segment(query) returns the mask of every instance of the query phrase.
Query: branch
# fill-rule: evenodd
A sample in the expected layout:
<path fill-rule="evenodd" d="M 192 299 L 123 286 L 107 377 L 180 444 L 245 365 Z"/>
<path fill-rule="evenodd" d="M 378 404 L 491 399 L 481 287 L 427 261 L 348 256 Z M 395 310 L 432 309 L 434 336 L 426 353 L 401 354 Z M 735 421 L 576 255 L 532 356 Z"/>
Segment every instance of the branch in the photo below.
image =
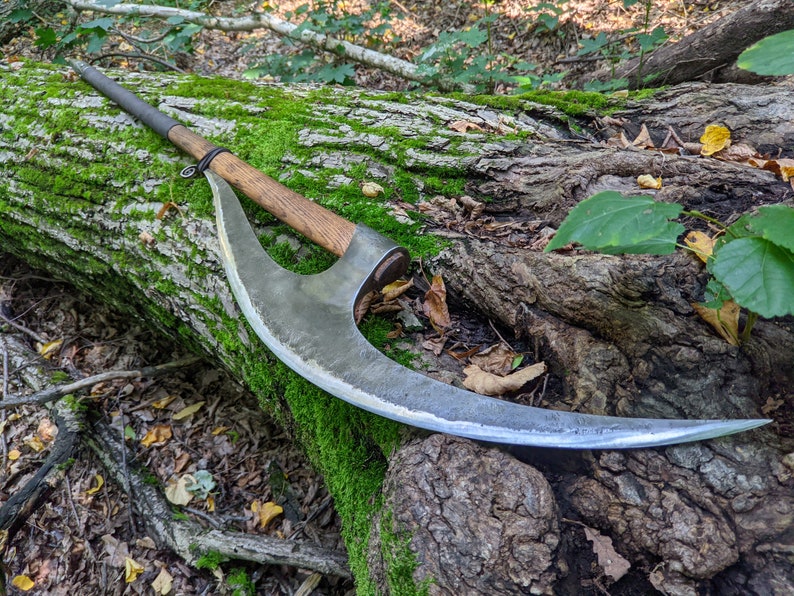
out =
<path fill-rule="evenodd" d="M 35 404 L 43 404 L 67 395 L 90 387 L 98 383 L 118 379 L 134 379 L 142 377 L 152 377 L 164 374 L 174 370 L 194 364 L 201 360 L 197 357 L 188 357 L 183 359 L 160 365 L 144 367 L 138 370 L 116 371 L 111 371 L 87 377 L 71 383 L 48 387 L 32 395 L 23 397 L 3 399 L 0 403 L 0 410 L 22 405 Z"/>
<path fill-rule="evenodd" d="M 172 508 L 157 488 L 148 484 L 131 468 L 128 480 L 122 464 L 122 454 L 124 447 L 107 425 L 98 420 L 91 433 L 84 435 L 83 440 L 97 455 L 116 482 L 125 490 L 156 542 L 162 546 L 168 548 L 192 565 L 202 554 L 212 551 L 232 559 L 275 565 L 286 565 L 315 571 L 328 575 L 347 578 L 351 577 L 345 553 L 297 541 L 217 529 L 207 530 L 195 521 L 174 519 Z"/>
<path fill-rule="evenodd" d="M 103 6 L 87 0 L 69 0 L 70 5 L 77 11 L 91 11 L 119 15 L 130 15 L 163 19 L 180 16 L 186 22 L 199 25 L 205 28 L 226 31 L 251 31 L 259 29 L 269 29 L 278 34 L 301 42 L 311 46 L 381 70 L 411 81 L 424 82 L 424 78 L 418 74 L 416 65 L 410 62 L 374 51 L 355 44 L 306 29 L 296 32 L 298 26 L 278 18 L 268 13 L 258 13 L 242 17 L 228 17 L 212 16 L 201 12 L 169 7 L 124 3 L 111 6 Z M 444 90 L 451 90 L 453 84 L 440 82 L 439 86 Z"/>

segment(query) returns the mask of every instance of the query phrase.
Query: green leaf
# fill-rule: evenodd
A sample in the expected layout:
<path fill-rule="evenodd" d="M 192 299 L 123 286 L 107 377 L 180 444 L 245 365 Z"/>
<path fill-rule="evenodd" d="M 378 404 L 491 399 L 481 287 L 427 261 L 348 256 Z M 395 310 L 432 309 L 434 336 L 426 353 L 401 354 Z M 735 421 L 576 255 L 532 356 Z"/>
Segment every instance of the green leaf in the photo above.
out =
<path fill-rule="evenodd" d="M 719 283 L 724 285 L 739 305 L 766 318 L 794 314 L 794 253 L 765 238 L 747 237 L 727 242 L 715 253 L 714 258 L 709 260 L 708 269 Z"/>
<path fill-rule="evenodd" d="M 9 15 L 9 20 L 11 23 L 15 23 L 32 20 L 33 15 L 35 14 L 31 11 L 26 9 L 17 9 L 12 11 Z"/>
<path fill-rule="evenodd" d="M 114 24 L 114 19 L 110 17 L 102 17 L 104 18 L 99 18 L 80 25 L 80 28 L 84 30 L 97 29 L 97 28 L 106 31 L 111 28 Z"/>
<path fill-rule="evenodd" d="M 570 212 L 545 250 L 547 252 L 562 247 L 571 242 L 576 242 L 588 249 L 610 254 L 670 254 L 675 250 L 677 237 L 685 230 L 682 225 L 668 220 L 679 215 L 682 209 L 679 204 L 656 202 L 649 195 L 625 198 L 616 191 L 604 191 L 581 202 Z"/>
<path fill-rule="evenodd" d="M 57 43 L 57 37 L 55 32 L 52 28 L 48 27 L 46 28 L 41 28 L 35 29 L 36 38 L 34 45 L 43 49 L 44 49 Z"/>
<path fill-rule="evenodd" d="M 784 205 L 772 205 L 758 208 L 758 214 L 745 219 L 750 231 L 776 244 L 794 252 L 794 208 Z"/>
<path fill-rule="evenodd" d="M 739 55 L 736 63 L 739 67 L 761 75 L 785 75 L 794 74 L 794 30 L 789 30 L 765 38 L 748 48 Z"/>

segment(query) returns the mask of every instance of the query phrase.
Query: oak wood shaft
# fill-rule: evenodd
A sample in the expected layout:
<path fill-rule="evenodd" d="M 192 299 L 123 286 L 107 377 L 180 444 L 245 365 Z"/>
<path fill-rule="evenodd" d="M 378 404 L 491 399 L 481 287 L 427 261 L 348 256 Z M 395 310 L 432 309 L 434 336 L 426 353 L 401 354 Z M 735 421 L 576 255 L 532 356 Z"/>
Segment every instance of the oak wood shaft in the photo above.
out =
<path fill-rule="evenodd" d="M 249 165 L 231 153 L 225 152 L 217 155 L 211 162 L 209 168 L 280 220 L 308 238 L 338 256 L 343 256 L 352 238 L 355 228 L 354 224 L 295 192 Z M 181 125 L 176 125 L 168 131 L 168 138 L 172 143 L 198 160 L 215 147 L 212 143 Z"/>

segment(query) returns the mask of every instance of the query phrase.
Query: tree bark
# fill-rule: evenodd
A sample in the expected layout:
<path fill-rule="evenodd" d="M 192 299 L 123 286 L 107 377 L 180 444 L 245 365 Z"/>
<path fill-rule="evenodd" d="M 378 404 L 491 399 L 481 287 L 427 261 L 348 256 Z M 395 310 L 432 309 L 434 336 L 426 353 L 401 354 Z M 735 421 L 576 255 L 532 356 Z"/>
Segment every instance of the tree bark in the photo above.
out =
<path fill-rule="evenodd" d="M 551 108 L 516 99 L 499 108 L 454 98 L 392 95 L 349 90 L 215 82 L 172 75 L 124 74 L 126 84 L 185 124 L 300 191 L 319 179 L 313 197 L 345 214 L 367 212 L 356 183 L 375 179 L 390 190 L 387 208 L 401 220 L 424 208 L 427 234 L 442 234 L 448 244 L 441 253 L 423 255 L 424 271 L 443 275 L 460 322 L 488 329 L 487 319 L 520 335 L 515 344 L 549 365 L 552 374 L 532 398 L 546 407 L 629 416 L 696 417 L 760 417 L 762 407 L 776 422 L 764 429 L 722 439 L 655 450 L 579 452 L 494 447 L 452 437 L 405 431 L 397 444 L 383 440 L 383 422 L 311 391 L 279 368 L 242 322 L 222 271 L 206 186 L 177 178 L 185 158 L 64 71 L 30 64 L 3 71 L 6 114 L 0 117 L 0 240 L 3 248 L 212 355 L 248 384 L 277 413 L 324 473 L 346 525 L 350 563 L 361 593 L 409 594 L 423 586 L 432 594 L 595 592 L 608 585 L 612 594 L 658 590 L 668 594 L 721 593 L 789 593 L 794 590 L 794 440 L 792 436 L 794 337 L 791 320 L 759 321 L 747 347 L 730 347 L 693 313 L 691 303 L 701 300 L 706 278 L 700 265 L 682 253 L 658 258 L 542 253 L 538 244 L 578 201 L 605 188 L 639 194 L 636 177 L 648 172 L 666 181 L 656 196 L 728 220 L 757 205 L 791 201 L 791 187 L 772 173 L 714 159 L 608 147 L 597 139 L 646 124 L 655 138 L 672 126 L 683 139 L 697 139 L 707 123 L 728 122 L 735 141 L 787 150 L 794 135 L 792 86 L 761 87 L 689 85 L 671 89 L 605 118 L 579 117 L 574 137 L 569 120 Z M 632 567 L 627 576 L 614 584 L 584 533 L 583 525 L 602 532 Z M 477 216 L 449 200 L 465 194 L 487 203 Z M 259 229 L 274 236 L 284 232 L 253 216 Z M 354 473 L 338 462 L 362 453 Z M 370 225 L 399 227 L 381 213 Z M 363 494 L 359 479 L 380 479 Z M 459 133 L 460 121 L 481 128 Z M 262 135 L 277 147 L 256 144 Z M 172 200 L 180 209 L 162 209 Z"/>
<path fill-rule="evenodd" d="M 587 80 L 628 79 L 630 89 L 680 84 L 684 82 L 700 80 L 715 82 L 758 82 L 762 78 L 736 67 L 735 62 L 740 53 L 764 37 L 794 28 L 794 13 L 788 0 L 757 0 L 672 44 L 665 45 L 645 56 L 634 58 L 614 69 L 607 69 L 587 76 Z"/>

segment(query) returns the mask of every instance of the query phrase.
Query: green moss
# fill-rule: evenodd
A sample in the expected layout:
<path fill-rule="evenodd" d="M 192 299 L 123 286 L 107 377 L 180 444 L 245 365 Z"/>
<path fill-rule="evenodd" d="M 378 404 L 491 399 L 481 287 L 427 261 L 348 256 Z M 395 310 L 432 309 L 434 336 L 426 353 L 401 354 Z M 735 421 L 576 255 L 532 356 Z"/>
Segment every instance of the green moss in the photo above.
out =
<path fill-rule="evenodd" d="M 391 594 L 403 596 L 427 596 L 432 580 L 427 579 L 417 585 L 412 575 L 418 566 L 416 554 L 410 549 L 411 535 L 400 535 L 393 531 L 393 513 L 388 510 L 383 512 L 383 518 L 380 525 L 381 553 L 385 563 L 388 585 Z"/>

